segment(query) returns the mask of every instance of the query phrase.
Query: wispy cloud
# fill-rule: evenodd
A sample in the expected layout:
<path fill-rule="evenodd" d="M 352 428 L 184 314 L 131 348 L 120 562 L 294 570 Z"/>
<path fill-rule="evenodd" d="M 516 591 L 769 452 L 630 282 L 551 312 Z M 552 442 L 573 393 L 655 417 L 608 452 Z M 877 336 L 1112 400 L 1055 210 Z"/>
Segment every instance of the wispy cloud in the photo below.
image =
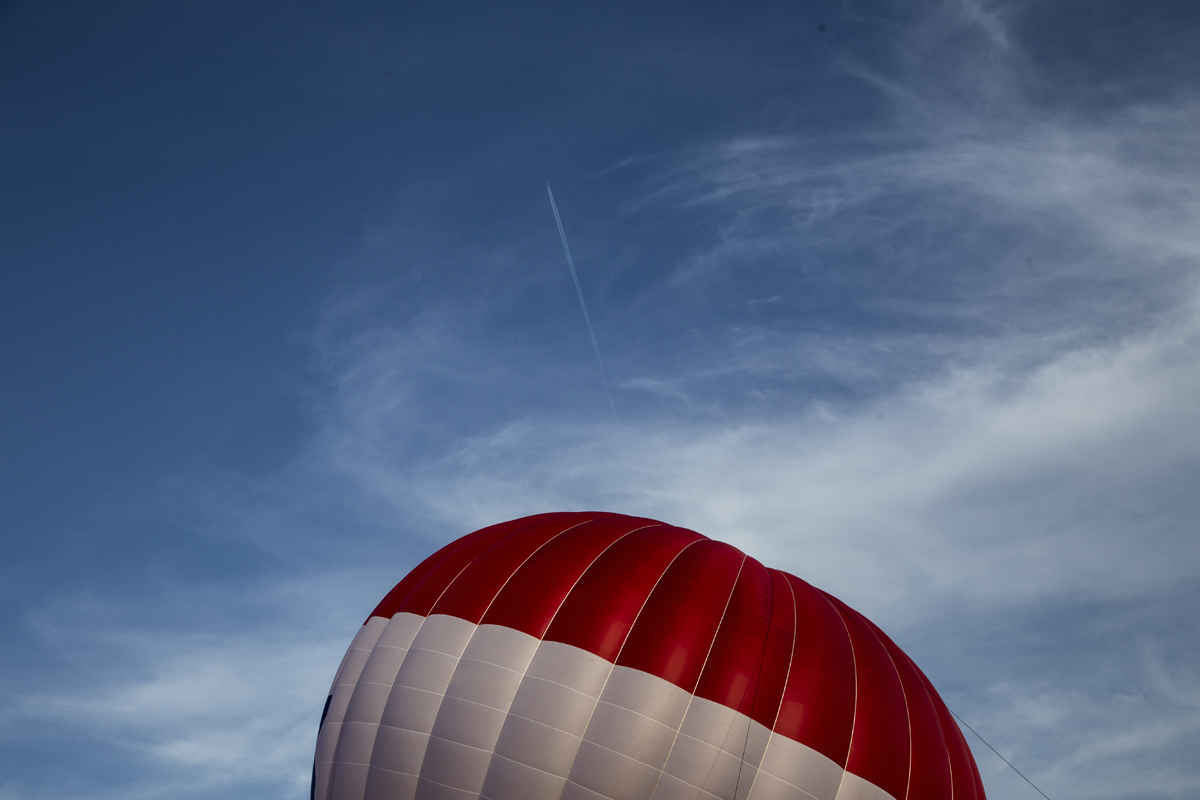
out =
<path fill-rule="evenodd" d="M 171 486 L 168 505 L 202 535 L 264 552 L 270 564 L 234 586 L 162 590 L 175 622 L 86 597 L 45 609 L 28 622 L 32 638 L 66 670 L 90 676 L 67 689 L 30 679 L 11 695 L 0 732 L 9 742 L 69 738 L 99 764 L 114 749 L 133 755 L 111 791 L 59 786 L 53 796 L 297 796 L 305 786 L 319 703 L 353 627 L 387 585 L 436 543 L 497 520 L 553 509 L 600 508 L 658 517 L 727 540 L 840 596 L 892 631 L 945 690 L 949 701 L 1058 799 L 1110 797 L 1198 797 L 1196 633 L 1175 626 L 1200 604 L 1200 403 L 1200 225 L 1200 102 L 1193 96 L 1078 115 L 1050 113 L 1024 98 L 1033 68 L 1012 25 L 1021 7 L 969 1 L 929 5 L 915 20 L 892 21 L 891 50 L 836 54 L 844 72 L 879 94 L 880 114 L 849 132 L 748 132 L 657 160 L 630 157 L 597 174 L 625 179 L 629 200 L 612 211 L 614 241 L 639 225 L 679 232 L 665 256 L 628 255 L 624 242 L 592 245 L 586 273 L 598 295 L 597 328 L 623 417 L 611 423 L 545 208 L 545 256 L 522 234 L 445 253 L 454 233 L 408 223 L 372 232 L 357 259 L 371 264 L 371 278 L 334 289 L 311 338 L 316 379 L 309 410 L 313 434 L 286 467 L 266 476 L 213 475 L 200 486 Z M 975 748 L 994 799 L 1031 796 L 979 748 Z M 10 782 L 0 797 L 51 796 Z"/>
<path fill-rule="evenodd" d="M 940 117 L 927 95 L 901 128 L 835 141 L 799 136 L 744 137 L 691 154 L 659 174 L 627 213 L 705 220 L 709 233 L 660 283 L 647 285 L 608 322 L 619 359 L 648 313 L 690 324 L 690 303 L 723 310 L 692 329 L 700 344 L 673 357 L 628 358 L 620 389 L 659 398 L 613 427 L 598 416 L 511 404 L 509 394 L 488 392 L 516 368 L 455 327 L 389 327 L 342 375 L 341 391 L 370 376 L 329 408 L 325 440 L 343 468 L 398 509 L 458 530 L 548 508 L 611 508 L 668 519 L 729 540 L 846 598 L 907 640 L 947 659 L 933 665 L 965 712 L 1058 796 L 1142 797 L 1141 771 L 1157 769 L 1159 791 L 1187 797 L 1198 785 L 1184 748 L 1163 745 L 1194 740 L 1195 675 L 1151 656 L 1092 669 L 1106 642 L 1135 642 L 1146 653 L 1173 646 L 1177 630 L 1102 615 L 1104 607 L 1153 607 L 1167 597 L 1194 608 L 1200 558 L 1194 527 L 1200 511 L 1192 488 L 1200 477 L 1200 319 L 1195 276 L 1200 158 L 1193 145 L 1198 105 L 1124 107 L 1099 120 L 1057 119 L 1017 105 L 1010 94 L 973 118 L 958 107 Z M 438 428 L 445 406 L 425 395 L 431 373 L 446 381 L 442 397 L 499 397 L 495 406 L 452 406 L 458 421 L 436 447 L 411 447 L 412 432 Z M 924 631 L 932 624 L 964 650 L 1025 646 L 1022 661 L 969 666 Z M 520 380 L 561 403 L 562 360 L 520 362 Z M 969 3 L 961 10 L 997 50 L 1013 48 L 998 15 Z M 1100 633 L 1083 643 L 1044 613 L 1055 606 L 1080 615 Z M 997 796 L 1024 796 L 1002 771 L 979 750 Z M 758 318 L 735 311 L 767 296 L 779 313 Z M 836 315 L 821 317 L 821 302 L 838 304 Z M 846 388 L 842 394 L 813 390 L 834 382 Z M 1002 58 L 978 69 L 1008 69 Z M 1043 641 L 1020 644 L 1031 630 Z"/>
<path fill-rule="evenodd" d="M 361 609 L 342 606 L 343 587 L 354 584 L 361 576 L 343 573 L 314 581 L 296 579 L 253 586 L 192 589 L 177 586 L 153 599 L 152 608 L 88 595 L 69 596 L 28 621 L 32 641 L 52 658 L 53 668 L 3 704 L 0 735 L 7 749 L 37 757 L 50 745 L 57 759 L 87 770 L 70 769 L 58 779 L 24 786 L 18 780 L 4 786 L 14 797 L 295 797 L 307 790 L 309 764 L 321 702 L 347 641 L 346 610 L 356 619 Z M 55 679 L 66 671 L 73 677 L 65 687 Z"/>

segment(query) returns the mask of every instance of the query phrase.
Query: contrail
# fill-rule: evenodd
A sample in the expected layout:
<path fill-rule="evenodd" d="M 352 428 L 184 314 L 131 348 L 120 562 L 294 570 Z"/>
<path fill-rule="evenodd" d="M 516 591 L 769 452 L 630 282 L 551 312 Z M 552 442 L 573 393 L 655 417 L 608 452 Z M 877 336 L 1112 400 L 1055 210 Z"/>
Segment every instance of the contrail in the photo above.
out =
<path fill-rule="evenodd" d="M 559 213 L 549 183 L 546 187 L 568 265 L 575 284 L 588 331 L 592 344 L 614 420 L 617 421 L 615 406 L 603 364 L 597 341 L 588 312 L 577 274 L 569 248 Z"/>

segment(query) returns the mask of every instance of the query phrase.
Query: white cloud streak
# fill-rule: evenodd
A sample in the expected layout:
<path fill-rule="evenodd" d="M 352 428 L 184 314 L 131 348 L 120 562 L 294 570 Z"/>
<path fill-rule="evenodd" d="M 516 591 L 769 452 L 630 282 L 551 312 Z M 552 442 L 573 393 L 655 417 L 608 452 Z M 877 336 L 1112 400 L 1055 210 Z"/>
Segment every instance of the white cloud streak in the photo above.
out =
<path fill-rule="evenodd" d="M 309 770 L 320 708 L 335 669 L 362 613 L 358 603 L 343 605 L 343 587 L 362 580 L 362 574 L 344 573 L 315 580 L 292 580 L 248 587 L 192 590 L 175 587 L 149 609 L 87 595 L 68 597 L 41 611 L 27 623 L 36 645 L 55 655 L 56 668 L 0 707 L 0 739 L 13 749 L 50 738 L 57 760 L 71 765 L 62 782 L 52 779 L 40 785 L 4 784 L 4 791 L 14 798 L 123 797 L 299 797 L 308 791 Z M 66 668 L 73 678 L 66 686 L 52 678 Z M 75 769 L 91 764 L 88 774 L 79 775 Z"/>

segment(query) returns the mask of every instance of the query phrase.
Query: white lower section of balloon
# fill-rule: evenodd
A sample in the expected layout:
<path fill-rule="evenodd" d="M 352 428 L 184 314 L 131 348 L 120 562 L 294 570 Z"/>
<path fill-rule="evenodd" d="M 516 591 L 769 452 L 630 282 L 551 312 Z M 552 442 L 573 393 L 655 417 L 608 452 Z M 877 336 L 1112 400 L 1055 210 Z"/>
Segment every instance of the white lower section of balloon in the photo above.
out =
<path fill-rule="evenodd" d="M 490 798 L 494 800 L 697 799 L 895 800 L 889 794 L 794 740 L 776 734 L 732 709 L 694 695 L 650 673 L 616 666 L 582 649 L 536 638 L 505 627 L 475 624 L 439 614 L 426 618 L 402 612 L 390 620 L 374 617 L 359 631 L 335 678 L 329 709 L 318 736 L 315 770 L 315 800 L 381 800 Z"/>

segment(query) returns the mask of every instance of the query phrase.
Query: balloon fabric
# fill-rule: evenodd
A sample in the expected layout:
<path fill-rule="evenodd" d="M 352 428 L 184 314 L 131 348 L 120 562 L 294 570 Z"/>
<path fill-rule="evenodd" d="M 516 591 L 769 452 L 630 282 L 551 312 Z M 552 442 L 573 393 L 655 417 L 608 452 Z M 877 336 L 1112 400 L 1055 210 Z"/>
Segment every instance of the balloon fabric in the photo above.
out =
<path fill-rule="evenodd" d="M 878 627 L 840 601 L 785 572 L 767 568 L 730 545 L 655 520 L 598 512 L 540 514 L 484 528 L 446 545 L 417 566 L 377 606 L 353 640 L 337 672 L 319 728 L 312 782 L 313 800 L 393 800 L 397 798 L 602 799 L 986 800 L 979 773 L 962 733 L 928 678 Z"/>

